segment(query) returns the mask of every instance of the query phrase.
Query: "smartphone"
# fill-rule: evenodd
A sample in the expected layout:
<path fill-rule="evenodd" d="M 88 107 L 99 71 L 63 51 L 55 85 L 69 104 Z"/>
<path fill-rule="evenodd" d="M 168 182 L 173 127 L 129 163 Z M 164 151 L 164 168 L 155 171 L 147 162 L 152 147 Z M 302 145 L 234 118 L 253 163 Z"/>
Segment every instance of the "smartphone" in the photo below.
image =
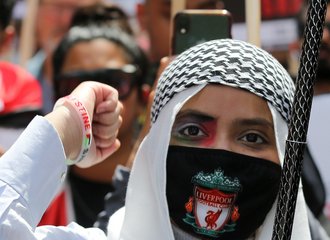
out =
<path fill-rule="evenodd" d="M 173 27 L 171 45 L 171 55 L 176 55 L 193 46 L 206 41 L 217 39 L 227 38 L 231 38 L 231 32 L 232 18 L 230 12 L 226 10 L 184 10 L 177 13 L 174 18 L 173 23 Z"/>

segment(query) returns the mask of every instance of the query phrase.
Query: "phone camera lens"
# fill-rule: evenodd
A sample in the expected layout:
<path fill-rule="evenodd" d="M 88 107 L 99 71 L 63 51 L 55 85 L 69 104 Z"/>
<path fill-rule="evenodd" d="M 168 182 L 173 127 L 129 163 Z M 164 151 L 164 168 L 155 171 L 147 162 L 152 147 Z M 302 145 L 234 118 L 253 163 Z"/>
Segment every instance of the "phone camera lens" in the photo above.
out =
<path fill-rule="evenodd" d="M 190 26 L 190 22 L 189 15 L 184 13 L 179 13 L 176 17 L 176 31 L 181 34 L 187 34 L 189 31 Z"/>

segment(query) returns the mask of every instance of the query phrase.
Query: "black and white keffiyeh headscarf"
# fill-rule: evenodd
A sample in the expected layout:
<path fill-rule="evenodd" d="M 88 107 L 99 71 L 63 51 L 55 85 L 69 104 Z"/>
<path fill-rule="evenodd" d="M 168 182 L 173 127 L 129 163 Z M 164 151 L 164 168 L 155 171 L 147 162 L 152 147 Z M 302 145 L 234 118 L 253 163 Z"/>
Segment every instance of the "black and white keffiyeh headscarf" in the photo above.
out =
<path fill-rule="evenodd" d="M 283 165 L 284 152 L 290 114 L 294 93 L 294 84 L 287 72 L 276 59 L 266 52 L 250 44 L 238 40 L 224 39 L 203 43 L 185 51 L 176 58 L 164 71 L 159 80 L 152 108 L 151 129 L 141 144 L 135 158 L 128 185 L 125 206 L 110 218 L 108 229 L 109 239 L 132 240 L 152 240 L 156 239 L 173 240 L 178 236 L 177 231 L 172 226 L 169 216 L 166 195 L 166 162 L 167 152 L 171 136 L 171 130 L 177 114 L 185 103 L 208 84 L 220 84 L 240 88 L 255 94 L 266 100 L 273 118 L 276 143 L 280 161 Z M 292 240 L 310 240 L 310 234 L 302 189 L 299 188 L 292 234 Z M 276 201 L 262 225 L 256 232 L 254 239 L 261 240 L 271 239 L 276 207 Z"/>
<path fill-rule="evenodd" d="M 206 83 L 217 83 L 244 89 L 253 93 L 263 98 L 272 104 L 288 123 L 294 92 L 294 84 L 291 78 L 278 61 L 267 52 L 250 44 L 236 40 L 227 40 L 216 40 L 207 42 L 196 46 L 186 51 L 177 57 L 173 62 L 164 72 L 159 82 L 152 109 L 152 122 L 156 121 L 159 112 L 168 101 L 176 94 L 194 85 L 198 85 Z"/>

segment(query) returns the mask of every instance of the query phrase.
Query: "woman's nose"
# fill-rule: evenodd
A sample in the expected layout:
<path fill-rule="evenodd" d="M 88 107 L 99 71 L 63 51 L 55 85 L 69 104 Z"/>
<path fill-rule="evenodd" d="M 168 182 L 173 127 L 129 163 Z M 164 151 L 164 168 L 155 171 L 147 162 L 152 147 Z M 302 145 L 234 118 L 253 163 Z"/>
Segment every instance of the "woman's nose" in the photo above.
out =
<path fill-rule="evenodd" d="M 223 136 L 220 136 L 215 139 L 214 148 L 219 149 L 221 149 L 229 151 L 233 151 L 234 149 L 233 142 L 225 135 L 221 135 Z"/>

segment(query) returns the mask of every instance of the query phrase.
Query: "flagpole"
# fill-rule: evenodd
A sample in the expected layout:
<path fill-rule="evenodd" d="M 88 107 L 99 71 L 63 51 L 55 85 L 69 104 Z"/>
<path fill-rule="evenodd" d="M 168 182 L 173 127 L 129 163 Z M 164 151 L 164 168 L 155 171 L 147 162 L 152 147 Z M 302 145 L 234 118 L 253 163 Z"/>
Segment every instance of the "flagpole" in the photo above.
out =
<path fill-rule="evenodd" d="M 310 4 L 308 10 L 303 42 L 299 68 L 296 83 L 296 90 L 294 98 L 293 107 L 289 127 L 288 137 L 286 143 L 286 147 L 282 174 L 277 206 L 274 226 L 272 240 L 287 240 L 291 239 L 291 235 L 293 224 L 298 191 L 302 167 L 304 150 L 305 150 L 307 133 L 313 94 L 313 88 L 316 75 L 320 43 L 322 38 L 325 17 L 327 6 L 327 0 L 309 0 Z"/>

